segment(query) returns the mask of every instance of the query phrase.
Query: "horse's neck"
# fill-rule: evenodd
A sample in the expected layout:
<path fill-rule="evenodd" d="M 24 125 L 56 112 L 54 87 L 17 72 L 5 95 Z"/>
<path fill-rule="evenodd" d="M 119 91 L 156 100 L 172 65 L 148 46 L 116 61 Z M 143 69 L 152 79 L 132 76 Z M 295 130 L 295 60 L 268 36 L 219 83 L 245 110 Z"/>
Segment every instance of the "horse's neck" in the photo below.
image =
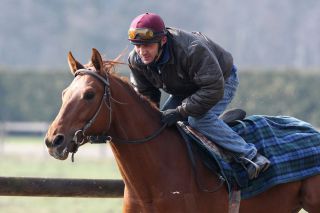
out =
<path fill-rule="evenodd" d="M 112 101 L 111 99 L 112 116 L 112 128 L 111 130 L 112 134 L 116 136 L 116 138 L 120 138 L 129 140 L 143 136 L 145 136 L 161 126 L 160 116 L 160 112 L 156 108 L 152 107 L 150 103 L 135 92 L 133 88 L 126 82 L 116 77 L 109 79 L 111 80 L 110 85 L 112 85 L 111 92 Z"/>
<path fill-rule="evenodd" d="M 137 95 L 133 95 L 132 90 L 126 93 L 121 92 L 122 96 L 117 95 L 117 99 L 122 102 L 127 102 L 127 105 L 119 104 L 114 105 L 115 114 L 113 123 L 114 133 L 114 142 L 112 148 L 123 177 L 126 183 L 126 186 L 133 189 L 133 191 L 139 192 L 139 196 L 145 196 L 150 193 L 151 188 L 156 191 L 165 185 L 166 182 L 171 182 L 178 177 L 191 177 L 189 162 L 186 153 L 186 149 L 178 133 L 174 128 L 166 129 L 158 136 L 142 144 L 125 144 L 117 143 L 117 139 L 124 139 L 129 141 L 142 139 L 153 134 L 157 130 L 161 128 L 160 113 L 149 105 L 145 103 L 141 103 L 141 98 Z"/>

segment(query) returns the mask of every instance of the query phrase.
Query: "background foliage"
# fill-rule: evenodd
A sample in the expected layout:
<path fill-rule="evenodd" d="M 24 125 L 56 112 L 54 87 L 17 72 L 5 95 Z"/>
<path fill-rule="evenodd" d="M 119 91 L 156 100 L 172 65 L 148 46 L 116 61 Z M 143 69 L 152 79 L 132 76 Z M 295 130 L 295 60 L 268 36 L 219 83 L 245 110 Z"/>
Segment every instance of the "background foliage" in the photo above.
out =
<path fill-rule="evenodd" d="M 319 127 L 320 125 L 320 96 L 319 89 L 320 75 L 318 72 L 298 71 L 282 71 L 284 72 L 262 71 L 259 72 L 239 70 L 240 85 L 239 90 L 231 107 L 239 107 L 245 109 L 249 114 L 288 115 L 293 116 L 311 123 Z M 0 120 L 23 121 L 52 121 L 61 105 L 61 91 L 72 81 L 73 77 L 69 71 L 35 72 L 8 72 L 2 71 L 0 74 L 0 93 L 1 97 Z M 127 70 L 121 70 L 122 75 L 128 75 Z"/>
<path fill-rule="evenodd" d="M 306 121 L 320 128 L 320 95 L 319 91 L 320 73 L 303 71 L 270 72 L 253 72 L 247 71 L 240 74 L 240 86 L 237 95 L 233 104 L 234 107 L 240 107 L 246 110 L 250 114 L 284 115 L 290 115 Z"/>
<path fill-rule="evenodd" d="M 127 30 L 132 19 L 139 14 L 149 11 L 160 14 L 167 25 L 191 31 L 201 31 L 233 54 L 236 65 L 240 67 L 241 87 L 233 106 L 242 107 L 252 114 L 288 114 L 308 121 L 319 126 L 319 96 L 317 92 L 317 84 L 320 65 L 320 41 L 318 24 L 320 20 L 320 0 L 284 0 L 280 2 L 276 0 L 246 0 L 242 1 L 232 0 L 204 0 L 200 1 L 186 0 L 176 0 L 168 2 L 158 1 L 140 1 L 139 4 L 120 0 L 112 0 L 108 1 L 98 0 L 87 1 L 83 0 L 58 0 L 49 2 L 44 0 L 2 0 L 0 10 L 0 98 L 0 121 L 8 120 L 17 121 L 50 121 L 55 116 L 60 105 L 61 90 L 68 85 L 73 77 L 66 71 L 67 67 L 66 54 L 71 50 L 79 61 L 84 63 L 88 60 L 91 48 L 96 47 L 106 58 L 113 58 L 127 48 L 132 48 L 127 39 Z M 287 71 L 278 73 L 280 69 Z"/>

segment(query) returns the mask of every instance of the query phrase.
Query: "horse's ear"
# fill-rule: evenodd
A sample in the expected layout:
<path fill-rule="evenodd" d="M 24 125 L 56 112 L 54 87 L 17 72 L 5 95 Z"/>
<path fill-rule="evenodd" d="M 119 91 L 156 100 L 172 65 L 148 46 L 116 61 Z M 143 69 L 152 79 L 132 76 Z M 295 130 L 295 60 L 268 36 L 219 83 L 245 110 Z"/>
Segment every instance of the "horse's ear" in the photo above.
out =
<path fill-rule="evenodd" d="M 85 67 L 76 60 L 75 59 L 70 51 L 69 50 L 68 57 L 68 62 L 71 73 L 74 74 L 77 70 L 82 69 Z"/>
<path fill-rule="evenodd" d="M 99 52 L 94 47 L 92 50 L 92 54 L 91 61 L 96 70 L 97 71 L 101 71 L 103 67 L 103 63 L 102 58 Z"/>

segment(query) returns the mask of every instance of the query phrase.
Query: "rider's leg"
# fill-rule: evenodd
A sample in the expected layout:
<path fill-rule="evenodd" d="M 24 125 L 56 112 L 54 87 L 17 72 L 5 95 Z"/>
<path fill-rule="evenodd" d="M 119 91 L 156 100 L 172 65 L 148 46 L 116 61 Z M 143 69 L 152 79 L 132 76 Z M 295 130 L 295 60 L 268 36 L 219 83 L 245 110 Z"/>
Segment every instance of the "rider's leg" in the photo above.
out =
<path fill-rule="evenodd" d="M 189 124 L 194 128 L 222 147 L 233 152 L 235 154 L 239 161 L 246 165 L 249 175 L 251 179 L 256 177 L 260 171 L 268 168 L 270 162 L 264 157 L 258 154 L 254 144 L 247 143 L 235 132 L 226 124 L 221 120 L 218 117 L 226 108 L 232 100 L 235 94 L 238 84 L 239 84 L 236 69 L 234 68 L 232 72 L 230 77 L 225 81 L 225 91 L 224 96 L 221 101 L 220 101 L 203 116 L 199 118 L 191 117 L 188 118 Z"/>
<path fill-rule="evenodd" d="M 225 123 L 220 119 L 218 117 L 211 109 L 210 111 L 200 118 L 190 117 L 188 119 L 189 124 L 194 128 L 222 147 L 236 154 L 237 157 L 245 157 L 251 160 L 255 157 L 257 151 L 254 144 L 248 143 L 245 142 L 242 137 L 241 137 L 235 132 Z"/>

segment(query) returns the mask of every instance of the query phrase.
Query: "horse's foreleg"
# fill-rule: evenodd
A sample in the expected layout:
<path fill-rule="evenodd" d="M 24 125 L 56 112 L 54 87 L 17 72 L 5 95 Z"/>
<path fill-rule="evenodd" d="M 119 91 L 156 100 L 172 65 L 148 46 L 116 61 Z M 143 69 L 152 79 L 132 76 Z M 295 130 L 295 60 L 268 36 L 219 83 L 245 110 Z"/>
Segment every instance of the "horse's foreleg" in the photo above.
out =
<path fill-rule="evenodd" d="M 319 213 L 320 211 L 320 175 L 317 175 L 304 180 L 302 183 L 301 194 L 301 201 L 303 209 L 310 213 Z"/>

